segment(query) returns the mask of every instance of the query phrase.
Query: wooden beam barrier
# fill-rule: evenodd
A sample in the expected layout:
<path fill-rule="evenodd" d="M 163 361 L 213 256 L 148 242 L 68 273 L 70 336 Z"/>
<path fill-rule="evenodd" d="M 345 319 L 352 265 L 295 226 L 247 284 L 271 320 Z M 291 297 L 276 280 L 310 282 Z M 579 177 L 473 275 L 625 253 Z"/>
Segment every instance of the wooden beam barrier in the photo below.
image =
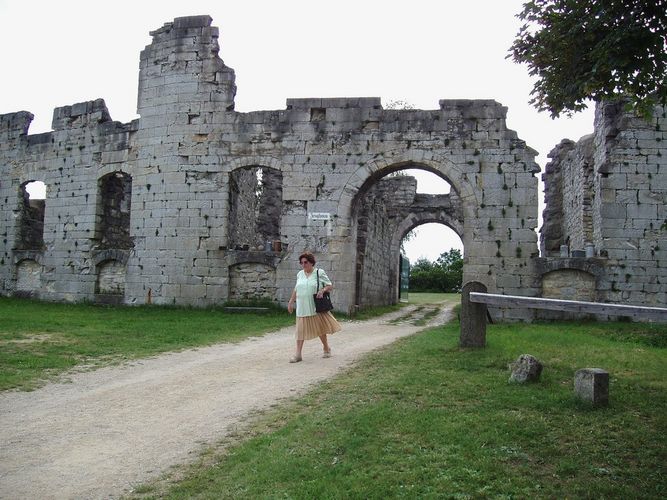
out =
<path fill-rule="evenodd" d="M 469 296 L 470 302 L 501 307 L 515 307 L 553 310 L 569 312 L 587 313 L 629 317 L 638 320 L 652 320 L 658 322 L 667 322 L 667 308 L 651 307 L 604 303 L 529 297 L 483 293 L 470 291 Z"/>

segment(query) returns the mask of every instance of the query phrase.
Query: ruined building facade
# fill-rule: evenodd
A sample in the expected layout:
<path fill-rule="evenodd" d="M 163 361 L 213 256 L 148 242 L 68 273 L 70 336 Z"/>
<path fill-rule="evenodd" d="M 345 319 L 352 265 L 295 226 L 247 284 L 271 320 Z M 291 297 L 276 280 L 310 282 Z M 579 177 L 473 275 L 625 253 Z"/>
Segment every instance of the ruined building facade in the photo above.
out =
<path fill-rule="evenodd" d="M 622 237 L 608 234 L 607 218 L 618 215 L 624 222 L 640 215 L 647 228 L 636 228 L 637 266 L 647 251 L 657 263 L 667 249 L 663 224 L 665 180 L 659 166 L 652 173 L 653 183 L 633 201 L 610 183 L 622 175 L 627 186 L 638 181 L 628 173 L 616 174 L 617 153 L 609 151 L 609 132 L 601 132 L 601 146 L 563 144 L 547 170 L 547 212 L 562 211 L 563 218 L 548 222 L 542 236 L 545 258 L 539 258 L 536 229 L 538 221 L 538 185 L 535 153 L 505 125 L 506 108 L 490 100 L 441 100 L 437 110 L 384 110 L 379 98 L 326 98 L 288 99 L 284 110 L 241 113 L 234 110 L 235 74 L 218 56 L 218 32 L 207 15 L 175 19 L 154 32 L 140 59 L 138 119 L 126 124 L 113 121 L 102 99 L 55 109 L 52 133 L 28 134 L 32 115 L 24 111 L 0 116 L 0 293 L 36 296 L 45 300 L 205 306 L 263 297 L 284 305 L 291 294 L 301 251 L 311 250 L 335 282 L 334 301 L 338 309 L 349 313 L 360 307 L 394 302 L 398 296 L 399 244 L 408 231 L 426 222 L 444 223 L 460 235 L 465 247 L 464 279 L 484 282 L 490 291 L 513 295 L 540 296 L 546 284 L 571 271 L 593 274 L 596 298 L 665 304 L 665 280 L 656 273 L 654 294 L 647 288 L 637 295 L 639 273 L 605 281 L 616 268 L 601 261 L 616 259 Z M 414 178 L 388 175 L 407 168 L 425 169 L 447 180 L 452 190 L 446 195 L 418 195 Z M 560 245 L 583 246 L 590 241 L 596 250 L 588 266 L 560 256 Z M 25 187 L 34 180 L 45 183 L 46 200 L 30 200 Z M 564 194 L 554 183 L 572 182 L 568 176 L 582 177 L 581 193 Z M 495 311 L 496 317 L 531 318 L 532 311 Z M 580 213 L 565 208 L 571 202 L 585 207 Z M 597 291 L 615 280 L 607 295 Z M 565 293 L 563 288 L 552 286 L 549 293 Z M 653 141 L 663 134 L 656 128 Z"/>
<path fill-rule="evenodd" d="M 657 106 L 650 118 L 641 118 L 626 110 L 623 102 L 600 105 L 596 109 L 594 133 L 576 142 L 564 140 L 551 153 L 543 178 L 545 185 L 545 200 L 544 223 L 541 229 L 541 257 L 537 263 L 538 275 L 542 277 L 542 292 L 544 296 L 569 296 L 583 300 L 666 307 L 667 303 L 667 109 Z"/>

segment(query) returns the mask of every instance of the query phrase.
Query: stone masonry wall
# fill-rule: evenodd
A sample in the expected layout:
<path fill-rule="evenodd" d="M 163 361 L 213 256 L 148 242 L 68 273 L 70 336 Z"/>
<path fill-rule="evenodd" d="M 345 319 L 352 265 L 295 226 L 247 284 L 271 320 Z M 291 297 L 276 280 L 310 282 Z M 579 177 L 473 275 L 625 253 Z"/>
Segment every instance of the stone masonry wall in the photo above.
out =
<path fill-rule="evenodd" d="M 563 187 L 564 205 L 568 207 L 567 212 L 568 216 L 564 221 L 564 232 L 568 235 L 565 244 L 572 248 L 582 249 L 593 240 L 591 209 L 593 194 L 592 170 L 593 166 L 593 136 L 588 136 L 579 140 L 570 158 L 579 168 L 570 168 L 564 170 Z"/>
<path fill-rule="evenodd" d="M 357 257 L 359 289 L 357 299 L 358 304 L 363 306 L 392 303 L 397 277 L 391 273 L 395 269 L 387 264 L 387 255 L 402 212 L 413 204 L 416 194 L 417 182 L 413 177 L 396 177 L 384 179 L 373 185 L 364 197 L 358 221 L 358 252 Z"/>
<path fill-rule="evenodd" d="M 0 116 L 0 199 L 2 203 L 0 214 L 3 236 L 0 248 L 0 285 L 4 292 L 15 290 L 17 264 L 26 257 L 39 262 L 41 268 L 40 289 L 34 294 L 45 300 L 81 301 L 94 299 L 96 278 L 93 263 L 97 242 L 96 237 L 98 180 L 108 173 L 130 169 L 129 158 L 132 154 L 129 143 L 134 130 L 134 123 L 124 125 L 111 120 L 102 99 L 58 108 L 54 112 L 52 133 L 26 135 L 32 115 L 26 112 Z M 14 217 L 23 201 L 21 187 L 31 181 L 42 181 L 47 187 L 47 198 L 44 202 L 43 246 L 39 249 L 24 249 L 20 239 L 20 218 Z"/>
<path fill-rule="evenodd" d="M 597 107 L 595 121 L 595 169 L 600 174 L 596 181 L 596 210 L 594 214 L 595 239 L 594 243 L 600 255 L 608 259 L 608 283 L 601 291 L 603 300 L 621 303 L 625 302 L 648 305 L 667 305 L 667 108 L 656 107 L 650 120 L 639 118 L 628 112 L 623 112 L 623 103 Z"/>
<path fill-rule="evenodd" d="M 595 282 L 595 301 L 663 306 L 667 305 L 667 135 L 666 109 L 656 106 L 652 118 L 642 118 L 624 110 L 623 102 L 597 105 L 594 134 L 581 140 L 576 146 L 562 143 L 551 155 L 552 161 L 547 167 L 545 175 L 545 218 L 549 215 L 550 225 L 542 231 L 542 247 L 549 262 L 538 262 L 538 268 L 552 272 L 561 269 L 580 269 L 590 273 Z M 569 245 L 568 254 L 559 259 L 556 249 L 560 245 Z M 555 207 L 562 207 L 562 213 L 557 218 Z"/>
<path fill-rule="evenodd" d="M 385 175 L 404 168 L 422 168 L 443 177 L 453 187 L 450 197 L 419 208 L 418 198 L 397 224 L 383 256 L 372 261 L 387 263 L 376 279 L 381 285 L 398 264 L 399 239 L 415 225 L 433 220 L 447 223 L 460 233 L 465 247 L 464 279 L 484 282 L 490 291 L 518 295 L 539 294 L 533 257 L 537 255 L 537 187 L 535 153 L 506 126 L 506 108 L 491 100 L 441 100 L 435 110 L 384 110 L 379 98 L 288 99 L 284 110 L 241 113 L 234 111 L 235 74 L 219 57 L 218 32 L 208 16 L 181 17 L 152 32 L 152 41 L 140 55 L 138 119 L 126 125 L 113 121 L 102 99 L 55 109 L 52 133 L 28 135 L 31 114 L 23 111 L 0 116 L 0 220 L 3 236 L 0 245 L 0 290 L 4 293 L 15 291 L 18 262 L 29 257 L 41 266 L 39 297 L 49 300 L 94 300 L 100 267 L 113 258 L 125 266 L 114 265 L 113 269 L 126 269 L 123 302 L 209 306 L 229 300 L 232 271 L 258 264 L 271 268 L 277 303 L 286 303 L 293 288 L 300 252 L 311 249 L 334 282 L 336 307 L 351 312 L 356 305 L 359 215 L 364 194 Z M 280 175 L 282 186 L 265 205 L 276 212 L 267 220 L 253 221 L 280 244 L 267 248 L 265 240 L 236 249 L 238 217 L 232 218 L 231 177 L 239 170 L 256 168 Z M 131 178 L 129 248 L 100 247 L 100 179 L 119 171 Z M 20 201 L 20 186 L 33 179 L 46 183 L 43 250 L 22 250 L 16 245 L 17 231 L 15 213 Z M 259 208 L 262 218 L 272 211 Z M 529 313 L 511 312 L 522 319 Z"/>

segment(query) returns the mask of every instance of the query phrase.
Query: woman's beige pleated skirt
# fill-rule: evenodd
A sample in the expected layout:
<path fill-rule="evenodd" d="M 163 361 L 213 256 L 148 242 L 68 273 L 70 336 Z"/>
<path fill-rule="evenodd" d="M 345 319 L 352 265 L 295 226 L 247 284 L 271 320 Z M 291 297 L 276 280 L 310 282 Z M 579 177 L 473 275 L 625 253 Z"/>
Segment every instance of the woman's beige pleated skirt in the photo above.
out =
<path fill-rule="evenodd" d="M 297 317 L 296 320 L 296 340 L 310 340 L 326 334 L 331 334 L 341 330 L 341 326 L 335 318 L 329 311 L 325 313 L 318 313 L 313 316 Z"/>

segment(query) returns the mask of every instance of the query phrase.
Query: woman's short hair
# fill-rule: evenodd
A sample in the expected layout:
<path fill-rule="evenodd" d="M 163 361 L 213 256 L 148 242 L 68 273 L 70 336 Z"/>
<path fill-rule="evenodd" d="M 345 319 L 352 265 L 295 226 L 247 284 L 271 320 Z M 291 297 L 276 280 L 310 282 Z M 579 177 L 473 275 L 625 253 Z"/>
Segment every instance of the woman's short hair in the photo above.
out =
<path fill-rule="evenodd" d="M 305 252 L 300 255 L 298 259 L 301 263 L 302 259 L 306 259 L 309 262 L 314 265 L 316 262 L 314 255 L 310 252 Z"/>

